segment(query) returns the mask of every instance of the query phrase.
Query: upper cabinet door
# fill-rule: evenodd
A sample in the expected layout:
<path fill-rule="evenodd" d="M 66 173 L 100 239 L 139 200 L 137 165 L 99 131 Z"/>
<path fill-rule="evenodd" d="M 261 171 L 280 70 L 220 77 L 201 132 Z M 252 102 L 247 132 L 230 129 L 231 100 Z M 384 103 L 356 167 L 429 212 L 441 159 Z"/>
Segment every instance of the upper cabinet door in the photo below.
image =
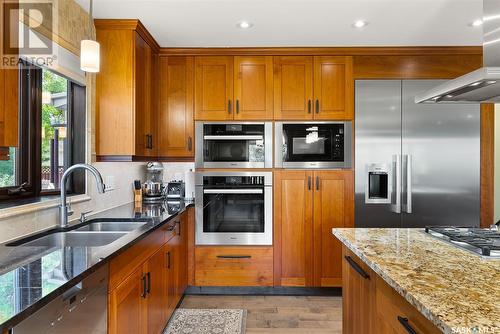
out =
<path fill-rule="evenodd" d="M 309 119 L 313 119 L 313 57 L 295 56 L 274 57 L 274 119 L 280 119 L 295 120 Z"/>
<path fill-rule="evenodd" d="M 15 69 L 0 69 L 0 106 L 1 104 L 0 113 L 0 147 L 17 147 L 18 145 L 19 113 L 18 100 L 19 96 L 18 87 L 19 70 Z"/>
<path fill-rule="evenodd" d="M 354 93 L 353 88 L 352 57 L 314 57 L 314 119 L 342 120 L 353 118 L 353 99 Z"/>
<path fill-rule="evenodd" d="M 262 56 L 244 57 L 236 56 L 234 59 L 234 90 L 235 108 L 234 119 L 241 120 L 262 120 L 273 119 L 273 60 L 272 56 Z"/>
<path fill-rule="evenodd" d="M 160 88 L 159 113 L 159 148 L 159 155 L 163 157 L 194 157 L 194 138 L 193 105 L 194 83 L 194 61 L 193 57 L 160 57 L 160 79 L 159 84 Z"/>
<path fill-rule="evenodd" d="M 233 57 L 229 56 L 207 56 L 205 57 L 196 57 L 195 64 L 195 118 L 198 120 L 229 120 L 233 119 L 234 108 L 233 93 Z"/>
<path fill-rule="evenodd" d="M 135 33 L 135 103 L 136 137 L 136 155 L 143 156 L 149 156 L 153 155 L 153 148 L 152 123 L 151 100 L 150 91 L 151 93 L 151 72 L 152 52 L 151 48 L 138 33 Z"/>

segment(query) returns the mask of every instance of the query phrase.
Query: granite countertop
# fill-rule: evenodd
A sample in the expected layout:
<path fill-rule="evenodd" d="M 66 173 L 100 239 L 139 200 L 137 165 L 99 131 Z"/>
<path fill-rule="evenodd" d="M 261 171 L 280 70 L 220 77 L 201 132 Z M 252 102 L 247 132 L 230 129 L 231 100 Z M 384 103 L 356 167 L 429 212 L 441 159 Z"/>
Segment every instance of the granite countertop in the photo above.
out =
<path fill-rule="evenodd" d="M 114 220 L 137 219 L 146 222 L 146 224 L 107 245 L 98 247 L 55 247 L 9 246 L 0 243 L 0 333 L 15 325 L 82 280 L 108 261 L 182 212 L 194 203 L 181 201 L 176 203 L 144 204 L 141 210 L 136 210 L 133 202 L 88 217 L 88 221 L 99 218 Z"/>
<path fill-rule="evenodd" d="M 335 236 L 420 312 L 445 333 L 463 333 L 477 326 L 479 333 L 500 333 L 500 259 L 487 259 L 453 246 L 426 234 L 422 229 L 370 228 L 332 229 Z"/>

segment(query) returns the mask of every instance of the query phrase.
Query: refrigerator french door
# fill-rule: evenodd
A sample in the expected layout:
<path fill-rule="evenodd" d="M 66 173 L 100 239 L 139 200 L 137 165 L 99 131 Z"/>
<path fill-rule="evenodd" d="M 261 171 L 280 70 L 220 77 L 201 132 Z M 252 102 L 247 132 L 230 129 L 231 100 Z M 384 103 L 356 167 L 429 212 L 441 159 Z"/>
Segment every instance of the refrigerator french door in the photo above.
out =
<path fill-rule="evenodd" d="M 422 227 L 431 225 L 450 226 L 479 226 L 480 208 L 480 108 L 478 104 L 451 104 L 446 105 L 426 104 L 415 104 L 414 99 L 415 95 L 441 83 L 435 80 L 357 80 L 355 86 L 355 226 L 360 227 Z"/>

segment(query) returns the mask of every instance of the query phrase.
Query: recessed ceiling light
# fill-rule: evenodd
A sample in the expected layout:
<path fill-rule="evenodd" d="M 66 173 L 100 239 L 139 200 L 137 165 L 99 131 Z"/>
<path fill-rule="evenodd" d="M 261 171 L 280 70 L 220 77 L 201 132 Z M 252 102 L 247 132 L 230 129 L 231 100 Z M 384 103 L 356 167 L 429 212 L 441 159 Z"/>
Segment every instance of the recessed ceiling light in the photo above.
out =
<path fill-rule="evenodd" d="M 253 24 L 247 21 L 241 21 L 239 22 L 238 22 L 237 26 L 242 29 L 248 29 L 252 27 L 253 25 Z"/>
<path fill-rule="evenodd" d="M 483 24 L 483 20 L 479 19 L 477 19 L 473 21 L 470 25 L 473 27 L 478 27 L 482 25 Z"/>
<path fill-rule="evenodd" d="M 365 27 L 368 23 L 366 21 L 362 20 L 358 20 L 353 23 L 353 27 L 357 28 L 361 28 Z"/>

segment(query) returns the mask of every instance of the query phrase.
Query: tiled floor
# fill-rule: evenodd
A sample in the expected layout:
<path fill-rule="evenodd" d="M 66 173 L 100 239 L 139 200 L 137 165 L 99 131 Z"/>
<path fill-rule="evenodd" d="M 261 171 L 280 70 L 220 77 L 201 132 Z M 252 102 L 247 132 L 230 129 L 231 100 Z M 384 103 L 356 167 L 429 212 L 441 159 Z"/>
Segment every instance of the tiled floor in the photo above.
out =
<path fill-rule="evenodd" d="M 188 295 L 184 299 L 180 307 L 185 308 L 241 308 L 247 310 L 247 334 L 259 333 L 280 334 L 293 334 L 304 333 L 310 334 L 342 333 L 342 307 L 341 297 L 315 297 L 293 296 L 210 296 Z"/>

